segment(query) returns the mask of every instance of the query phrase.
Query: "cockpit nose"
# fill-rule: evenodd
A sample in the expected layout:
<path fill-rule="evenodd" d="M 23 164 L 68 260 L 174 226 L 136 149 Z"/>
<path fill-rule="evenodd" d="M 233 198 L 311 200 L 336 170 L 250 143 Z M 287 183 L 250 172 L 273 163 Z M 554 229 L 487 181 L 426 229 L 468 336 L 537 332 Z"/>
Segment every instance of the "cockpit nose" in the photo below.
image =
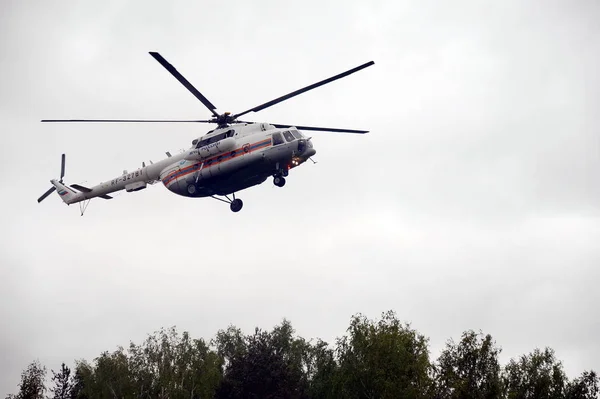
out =
<path fill-rule="evenodd" d="M 306 151 L 307 147 L 307 140 L 305 139 L 299 139 L 297 145 L 297 151 L 298 155 L 301 155 Z"/>
<path fill-rule="evenodd" d="M 307 159 L 316 154 L 316 151 L 310 139 L 305 139 L 303 138 L 298 140 L 297 154 L 302 157 L 302 158 Z"/>
<path fill-rule="evenodd" d="M 310 158 L 316 154 L 316 151 L 313 146 L 312 142 L 308 139 L 303 138 L 297 140 L 297 147 L 295 151 L 294 150 L 294 155 L 292 159 L 290 167 L 295 167 L 305 162 Z"/>

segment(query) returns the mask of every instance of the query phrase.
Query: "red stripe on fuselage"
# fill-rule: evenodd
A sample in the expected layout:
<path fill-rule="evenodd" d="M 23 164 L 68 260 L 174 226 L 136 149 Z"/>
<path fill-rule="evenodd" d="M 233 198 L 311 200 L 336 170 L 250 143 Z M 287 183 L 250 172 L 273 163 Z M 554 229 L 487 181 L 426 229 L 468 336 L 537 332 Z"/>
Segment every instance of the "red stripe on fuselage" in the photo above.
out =
<path fill-rule="evenodd" d="M 236 158 L 242 155 L 251 153 L 270 145 L 271 140 L 270 138 L 249 145 L 250 148 L 248 152 L 244 152 L 243 146 L 235 150 L 230 151 L 224 154 L 223 153 L 203 161 L 197 162 L 185 168 L 172 172 L 163 179 L 163 184 L 166 186 L 182 177 L 199 170 L 199 168 L 194 168 L 198 165 L 200 165 L 204 162 L 205 165 L 203 169 L 212 167 Z M 216 160 L 221 156 L 222 160 Z M 209 161 L 211 165 L 206 165 Z M 232 156 L 230 155 L 236 153 Z"/>

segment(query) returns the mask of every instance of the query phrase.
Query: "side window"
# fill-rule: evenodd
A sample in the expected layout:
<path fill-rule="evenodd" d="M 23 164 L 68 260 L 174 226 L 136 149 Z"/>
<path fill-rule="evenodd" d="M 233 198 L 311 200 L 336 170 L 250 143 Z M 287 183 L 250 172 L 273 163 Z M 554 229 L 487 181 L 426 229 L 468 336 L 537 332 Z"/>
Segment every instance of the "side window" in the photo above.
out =
<path fill-rule="evenodd" d="M 273 140 L 273 144 L 274 146 L 279 145 L 284 143 L 283 139 L 280 133 L 274 133 L 272 136 Z"/>
<path fill-rule="evenodd" d="M 228 135 L 233 135 L 233 130 L 231 130 L 231 131 L 211 137 L 203 140 L 199 141 L 196 147 L 196 148 L 200 148 L 207 145 L 221 140 L 227 137 L 231 137 Z"/>
<path fill-rule="evenodd" d="M 300 132 L 296 130 L 291 130 L 291 132 L 297 139 L 301 139 L 302 137 L 302 136 Z"/>
<path fill-rule="evenodd" d="M 286 140 L 289 142 L 293 141 L 294 139 L 293 135 L 289 132 L 291 131 L 284 131 L 283 134 Z"/>
<path fill-rule="evenodd" d="M 227 134 L 225 133 L 214 136 L 210 139 L 210 143 L 213 143 L 221 140 L 227 137 Z"/>

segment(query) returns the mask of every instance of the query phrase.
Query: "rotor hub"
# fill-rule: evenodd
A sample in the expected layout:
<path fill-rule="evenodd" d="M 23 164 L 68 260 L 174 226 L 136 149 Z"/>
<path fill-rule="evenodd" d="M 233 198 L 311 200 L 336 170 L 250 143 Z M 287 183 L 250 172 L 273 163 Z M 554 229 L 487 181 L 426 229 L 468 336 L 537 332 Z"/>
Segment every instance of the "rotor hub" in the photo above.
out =
<path fill-rule="evenodd" d="M 226 112 L 220 115 L 219 115 L 211 120 L 212 121 L 217 124 L 218 124 L 218 127 L 226 127 L 231 123 L 235 122 L 235 118 L 232 116 L 230 112 Z"/>

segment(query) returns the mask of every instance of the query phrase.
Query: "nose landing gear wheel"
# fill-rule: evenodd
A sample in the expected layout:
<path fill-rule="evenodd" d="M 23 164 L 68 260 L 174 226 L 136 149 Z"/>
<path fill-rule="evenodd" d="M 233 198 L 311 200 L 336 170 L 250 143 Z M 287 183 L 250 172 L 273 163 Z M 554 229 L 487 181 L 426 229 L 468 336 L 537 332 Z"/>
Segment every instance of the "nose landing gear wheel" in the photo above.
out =
<path fill-rule="evenodd" d="M 243 203 L 241 199 L 234 199 L 230 204 L 230 208 L 232 212 L 238 212 L 242 209 L 243 205 Z"/>
<path fill-rule="evenodd" d="M 283 187 L 285 185 L 286 181 L 284 177 L 280 176 L 275 176 L 273 182 L 274 184 L 279 187 Z"/>

